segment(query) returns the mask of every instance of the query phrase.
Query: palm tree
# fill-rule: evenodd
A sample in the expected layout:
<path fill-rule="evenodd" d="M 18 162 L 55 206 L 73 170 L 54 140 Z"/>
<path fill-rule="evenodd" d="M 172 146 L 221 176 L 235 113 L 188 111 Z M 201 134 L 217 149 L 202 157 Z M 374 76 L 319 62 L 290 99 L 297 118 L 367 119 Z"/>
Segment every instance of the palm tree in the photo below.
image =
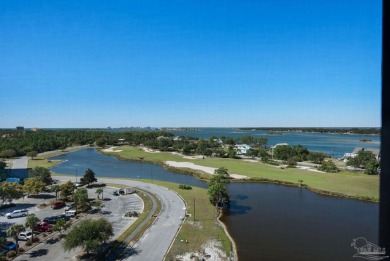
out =
<path fill-rule="evenodd" d="M 51 191 L 55 192 L 56 200 L 57 202 L 58 198 L 58 194 L 61 190 L 60 186 L 58 185 L 54 185 L 51 187 Z"/>
<path fill-rule="evenodd" d="M 14 224 L 16 225 L 12 225 L 7 231 L 7 236 L 11 237 L 15 240 L 16 244 L 16 251 L 18 254 L 19 248 L 18 241 L 18 237 L 19 233 L 25 231 L 25 227 L 23 225 L 19 224 Z"/>
<path fill-rule="evenodd" d="M 37 222 L 41 221 L 40 220 L 39 218 L 34 215 L 36 214 L 31 214 L 27 215 L 25 222 L 25 226 L 30 228 L 32 231 L 31 243 L 32 241 L 33 243 L 34 228 Z"/>
<path fill-rule="evenodd" d="M 102 200 L 103 198 L 103 189 L 101 188 L 99 188 L 94 192 L 97 193 L 97 198 L 99 199 L 100 194 L 102 194 Z"/>

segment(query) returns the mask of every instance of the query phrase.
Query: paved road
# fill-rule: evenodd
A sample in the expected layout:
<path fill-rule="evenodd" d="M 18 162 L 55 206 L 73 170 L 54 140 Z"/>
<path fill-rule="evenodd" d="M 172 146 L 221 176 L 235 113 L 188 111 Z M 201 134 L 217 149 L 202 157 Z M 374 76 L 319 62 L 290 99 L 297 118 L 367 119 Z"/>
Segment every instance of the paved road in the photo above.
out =
<path fill-rule="evenodd" d="M 28 157 L 26 156 L 24 156 L 17 159 L 13 160 L 12 165 L 10 172 L 10 176 L 12 177 L 16 177 L 23 178 L 28 177 L 28 168 L 27 170 L 28 164 Z"/>
<path fill-rule="evenodd" d="M 28 163 L 28 157 L 26 156 L 24 156 L 14 160 L 12 166 L 11 170 L 12 169 L 27 169 Z"/>
<path fill-rule="evenodd" d="M 162 204 L 162 209 L 159 216 L 156 219 L 154 223 L 134 246 L 125 250 L 126 255 L 124 256 L 123 260 L 163 260 L 164 256 L 169 248 L 175 237 L 176 233 L 182 224 L 182 220 L 185 216 L 185 203 L 176 193 L 163 187 L 152 184 L 129 180 L 102 178 L 98 178 L 98 182 L 122 184 L 133 187 L 137 187 L 154 193 L 160 200 Z M 59 178 L 62 180 L 68 179 L 66 177 Z"/>

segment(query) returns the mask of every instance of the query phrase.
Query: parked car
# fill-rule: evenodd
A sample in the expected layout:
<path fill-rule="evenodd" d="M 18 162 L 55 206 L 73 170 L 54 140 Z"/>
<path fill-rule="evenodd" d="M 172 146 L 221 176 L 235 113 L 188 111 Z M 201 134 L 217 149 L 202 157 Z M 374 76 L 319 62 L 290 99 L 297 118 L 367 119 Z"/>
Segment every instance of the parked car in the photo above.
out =
<path fill-rule="evenodd" d="M 4 246 L 0 246 L 0 255 L 4 256 L 11 250 L 9 250 Z"/>
<path fill-rule="evenodd" d="M 74 184 L 76 185 L 74 186 L 79 187 L 84 186 L 84 184 L 80 182 Z"/>
<path fill-rule="evenodd" d="M 50 206 L 54 209 L 58 209 L 64 207 L 66 205 L 65 202 L 59 201 L 54 203 Z"/>
<path fill-rule="evenodd" d="M 13 212 L 8 213 L 7 212 L 5 216 L 9 219 L 11 218 L 22 217 L 27 216 L 29 213 L 27 209 L 22 209 L 18 210 L 14 210 Z"/>
<path fill-rule="evenodd" d="M 56 220 L 59 218 L 56 216 L 50 216 L 45 218 L 44 217 L 43 222 L 47 222 L 49 224 L 56 224 Z"/>
<path fill-rule="evenodd" d="M 22 232 L 18 234 L 18 240 L 25 240 L 25 241 L 29 240 L 32 236 L 32 232 L 30 231 L 26 232 Z"/>
<path fill-rule="evenodd" d="M 42 232 L 46 232 L 51 230 L 51 228 L 53 225 L 48 223 L 48 222 L 43 221 L 38 223 L 37 223 L 34 228 L 35 231 Z"/>
<path fill-rule="evenodd" d="M 60 214 L 62 215 L 58 215 L 57 218 L 58 219 L 62 219 L 66 221 L 70 220 L 70 217 L 65 214 Z"/>
<path fill-rule="evenodd" d="M 122 189 L 120 189 L 119 192 L 119 194 L 124 195 L 125 193 L 126 192 Z"/>
<path fill-rule="evenodd" d="M 77 211 L 75 210 L 69 210 L 65 211 L 65 216 L 70 217 L 75 217 L 77 213 Z"/>
<path fill-rule="evenodd" d="M 75 207 L 75 203 L 70 203 L 72 204 L 67 204 L 65 207 L 65 211 L 67 211 Z"/>
<path fill-rule="evenodd" d="M 9 241 L 5 241 L 5 242 L 1 244 L 1 247 L 8 250 L 8 251 L 13 250 L 15 250 L 17 248 L 17 244 L 15 242 Z"/>
<path fill-rule="evenodd" d="M 115 196 L 119 196 L 119 195 L 118 191 L 114 191 L 113 194 Z"/>

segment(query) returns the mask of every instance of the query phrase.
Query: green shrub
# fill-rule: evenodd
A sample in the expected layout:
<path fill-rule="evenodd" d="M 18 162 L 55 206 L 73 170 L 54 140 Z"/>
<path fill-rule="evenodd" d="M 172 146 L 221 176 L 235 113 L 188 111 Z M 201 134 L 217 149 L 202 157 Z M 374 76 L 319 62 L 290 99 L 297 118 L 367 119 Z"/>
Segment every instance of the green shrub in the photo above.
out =
<path fill-rule="evenodd" d="M 186 185 L 180 184 L 179 187 L 179 189 L 190 190 L 192 189 L 192 187 L 188 185 Z"/>
<path fill-rule="evenodd" d="M 140 214 L 135 211 L 130 211 L 126 213 L 125 212 L 125 217 L 138 217 L 139 215 Z"/>
<path fill-rule="evenodd" d="M 338 169 L 334 162 L 330 160 L 326 160 L 328 161 L 323 161 L 321 165 L 317 168 L 321 171 L 334 173 L 339 171 L 338 170 Z"/>

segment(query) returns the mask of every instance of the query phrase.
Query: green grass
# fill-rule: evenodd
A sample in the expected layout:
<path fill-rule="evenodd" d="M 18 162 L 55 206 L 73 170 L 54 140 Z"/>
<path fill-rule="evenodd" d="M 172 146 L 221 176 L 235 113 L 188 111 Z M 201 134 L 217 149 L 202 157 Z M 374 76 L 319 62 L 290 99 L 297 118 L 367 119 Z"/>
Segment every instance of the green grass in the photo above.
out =
<path fill-rule="evenodd" d="M 343 171 L 336 173 L 321 173 L 293 168 L 281 169 L 271 165 L 258 162 L 252 162 L 236 159 L 215 158 L 195 159 L 184 159 L 182 156 L 164 152 L 160 153 L 149 153 L 134 147 L 128 146 L 124 146 L 116 148 L 124 151 L 117 153 L 111 153 L 111 155 L 116 155 L 123 159 L 134 160 L 138 160 L 142 157 L 144 161 L 161 164 L 165 161 L 181 161 L 192 162 L 196 164 L 215 168 L 224 167 L 228 169 L 230 173 L 241 174 L 256 179 L 266 179 L 275 181 L 288 182 L 298 184 L 298 180 L 303 180 L 304 184 L 313 190 L 336 195 L 343 195 L 355 198 L 375 201 L 379 201 L 379 176 L 362 174 L 348 171 Z"/>
<path fill-rule="evenodd" d="M 81 149 L 78 147 L 70 147 L 63 151 L 59 150 L 42 153 L 41 155 L 33 158 L 34 159 L 28 158 L 28 168 L 33 168 L 38 166 L 48 168 L 50 168 L 62 162 L 61 160 L 49 160 L 49 158 L 64 154 L 70 152 L 76 151 Z"/>
<path fill-rule="evenodd" d="M 37 157 L 38 158 L 30 159 L 29 158 L 28 164 L 28 168 L 40 167 L 50 168 L 62 162 L 61 160 L 48 160 L 43 158 Z"/>

